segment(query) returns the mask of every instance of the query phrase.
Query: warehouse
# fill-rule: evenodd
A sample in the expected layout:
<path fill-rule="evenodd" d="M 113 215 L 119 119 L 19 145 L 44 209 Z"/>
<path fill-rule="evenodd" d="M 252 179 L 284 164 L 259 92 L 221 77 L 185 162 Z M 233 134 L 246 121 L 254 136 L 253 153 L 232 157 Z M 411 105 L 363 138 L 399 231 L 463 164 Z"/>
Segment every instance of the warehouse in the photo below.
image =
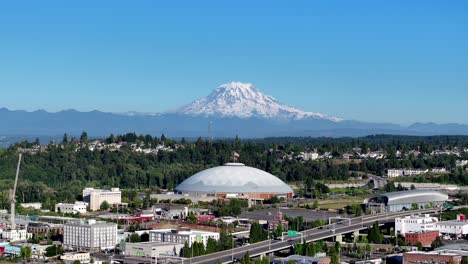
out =
<path fill-rule="evenodd" d="M 374 195 L 364 200 L 364 205 L 365 203 L 367 209 L 373 213 L 388 212 L 396 212 L 406 210 L 430 208 L 440 208 L 448 199 L 448 195 L 437 191 L 429 190 L 409 190 L 407 191 L 402 191 L 386 193 L 378 195 Z"/>

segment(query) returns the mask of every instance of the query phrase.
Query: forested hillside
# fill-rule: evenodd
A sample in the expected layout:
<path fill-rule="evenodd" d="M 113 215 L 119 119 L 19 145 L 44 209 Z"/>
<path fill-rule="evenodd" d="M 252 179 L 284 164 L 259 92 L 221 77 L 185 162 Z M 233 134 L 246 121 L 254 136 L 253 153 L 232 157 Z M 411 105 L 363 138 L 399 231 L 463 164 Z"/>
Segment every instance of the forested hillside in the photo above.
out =
<path fill-rule="evenodd" d="M 240 156 L 238 161 L 269 172 L 288 182 L 303 182 L 309 185 L 316 180 L 346 180 L 360 172 L 382 175 L 387 168 L 405 167 L 416 168 L 445 167 L 455 169 L 455 156 L 411 156 L 407 158 L 396 158 L 393 151 L 400 149 L 425 148 L 423 154 L 439 146 L 462 147 L 467 146 L 467 138 L 441 138 L 439 144 L 421 138 L 408 142 L 404 140 L 387 140 L 380 142 L 372 138 L 342 140 L 324 139 L 320 140 L 292 139 L 274 141 L 270 139 L 257 141 L 242 141 L 238 139 L 211 142 L 200 139 L 194 142 L 178 141 L 171 140 L 164 137 L 140 136 L 131 133 L 121 136 L 111 137 L 101 140 L 106 143 L 123 142 L 123 147 L 116 151 L 107 149 L 91 150 L 87 147 L 89 143 L 87 138 L 65 140 L 58 144 L 48 144 L 46 149 L 31 154 L 25 153 L 21 171 L 17 198 L 19 202 L 42 201 L 47 208 L 58 202 L 71 202 L 77 199 L 85 185 L 105 188 L 118 187 L 125 189 L 173 189 L 176 185 L 195 173 L 207 168 L 220 165 L 233 160 L 232 155 L 234 151 Z M 323 159 L 311 161 L 284 158 L 286 154 L 316 149 L 320 152 L 329 152 L 336 157 L 354 147 L 359 147 L 364 151 L 383 150 L 389 158 L 383 159 L 368 159 L 356 161 L 339 162 L 335 159 Z M 8 190 L 12 185 L 17 159 L 18 149 L 31 147 L 40 142 L 21 142 L 7 149 L 0 150 L 0 209 L 7 206 Z M 169 152 L 162 150 L 155 154 L 146 154 L 134 151 L 130 145 L 134 143 L 142 148 L 161 144 L 172 148 Z M 445 181 L 450 181 L 456 178 L 457 183 L 466 184 L 466 172 L 456 172 L 446 176 Z"/>

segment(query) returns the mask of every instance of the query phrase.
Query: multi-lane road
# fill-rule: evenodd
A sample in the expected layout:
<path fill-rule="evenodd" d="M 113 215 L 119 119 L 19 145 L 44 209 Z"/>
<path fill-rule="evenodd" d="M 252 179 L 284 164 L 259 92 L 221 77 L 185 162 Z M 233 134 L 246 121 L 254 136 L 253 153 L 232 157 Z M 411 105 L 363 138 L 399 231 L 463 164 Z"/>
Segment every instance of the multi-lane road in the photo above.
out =
<path fill-rule="evenodd" d="M 240 259 L 248 251 L 250 256 L 258 256 L 290 248 L 292 244 L 300 243 L 302 238 L 308 242 L 320 240 L 332 237 L 341 234 L 345 234 L 365 229 L 372 225 L 376 221 L 383 222 L 392 222 L 395 218 L 414 214 L 431 213 L 437 213 L 437 210 L 433 209 L 426 209 L 428 210 L 409 211 L 393 213 L 378 214 L 372 215 L 367 215 L 350 219 L 350 221 L 341 221 L 341 224 L 333 224 L 306 230 L 301 232 L 302 236 L 298 234 L 296 237 L 285 236 L 283 240 L 268 240 L 253 244 L 235 248 L 207 255 L 185 259 L 183 263 L 204 264 L 213 264 L 219 261 L 223 263 L 231 263 L 233 259 Z"/>

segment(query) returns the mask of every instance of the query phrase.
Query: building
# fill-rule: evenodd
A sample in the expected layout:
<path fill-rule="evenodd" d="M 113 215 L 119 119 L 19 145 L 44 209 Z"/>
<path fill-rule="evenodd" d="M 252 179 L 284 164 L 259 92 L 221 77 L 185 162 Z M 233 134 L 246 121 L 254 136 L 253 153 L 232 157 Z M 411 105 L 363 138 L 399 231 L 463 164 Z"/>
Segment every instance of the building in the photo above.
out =
<path fill-rule="evenodd" d="M 383 212 L 396 212 L 404 210 L 420 209 L 429 208 L 438 208 L 442 206 L 448 199 L 448 195 L 443 193 L 431 190 L 410 190 L 406 191 L 400 191 L 387 193 L 376 195 L 371 196 L 364 200 L 365 205 L 368 210 L 374 213 Z"/>
<path fill-rule="evenodd" d="M 86 213 L 87 209 L 87 203 L 78 201 L 72 204 L 70 203 L 59 203 L 55 205 L 55 212 L 62 213 L 77 214 Z"/>
<path fill-rule="evenodd" d="M 437 223 L 436 222 L 435 228 L 443 235 L 460 238 L 462 237 L 466 237 L 468 234 L 468 222 L 466 221 L 466 217 L 463 215 L 457 215 L 457 220 L 441 221 Z"/>
<path fill-rule="evenodd" d="M 467 165 L 468 165 L 468 160 L 457 160 L 456 163 L 456 167 L 463 167 Z"/>
<path fill-rule="evenodd" d="M 114 249 L 117 242 L 117 223 L 96 222 L 95 220 L 89 220 L 86 222 L 72 223 L 64 225 L 64 234 L 63 243 L 65 247 L 76 250 L 95 251 L 110 249 Z"/>
<path fill-rule="evenodd" d="M 305 161 L 314 160 L 318 159 L 319 155 L 317 152 L 300 152 L 298 156 L 298 158 Z"/>
<path fill-rule="evenodd" d="M 456 253 L 446 252 L 436 251 L 438 252 L 428 252 L 414 251 L 410 251 L 412 252 L 407 252 L 403 254 L 403 264 L 419 264 L 423 263 L 454 264 L 460 264 L 462 259 L 461 255 Z"/>
<path fill-rule="evenodd" d="M 404 176 L 404 170 L 402 169 L 388 169 L 387 173 L 387 177 L 391 178 L 400 177 Z"/>
<path fill-rule="evenodd" d="M 8 230 L 3 230 L 1 234 L 2 234 L 2 238 L 11 242 L 24 241 L 31 237 L 28 234 L 26 229 L 16 229 L 10 230 L 12 229 L 6 229 Z"/>
<path fill-rule="evenodd" d="M 90 253 L 88 252 L 66 252 L 68 253 L 64 253 L 60 258 L 62 260 L 66 263 L 72 263 L 76 261 L 78 261 L 81 263 L 89 263 L 91 259 Z"/>
<path fill-rule="evenodd" d="M 149 238 L 151 242 L 160 242 L 171 243 L 184 244 L 186 241 L 190 246 L 195 242 L 203 243 L 206 246 L 209 238 L 214 238 L 217 242 L 219 239 L 219 233 L 199 230 L 183 229 L 175 230 L 177 229 L 161 229 L 159 230 L 151 230 L 149 233 L 150 238 Z"/>
<path fill-rule="evenodd" d="M 33 235 L 50 235 L 48 234 L 57 235 L 63 235 L 63 225 L 59 224 L 52 224 L 36 222 L 30 222 L 27 227 L 27 232 L 32 234 Z"/>
<path fill-rule="evenodd" d="M 117 188 L 113 188 L 110 190 L 103 190 L 91 188 L 85 188 L 83 191 L 83 201 L 89 204 L 89 207 L 91 211 L 96 211 L 100 209 L 102 203 L 105 201 L 110 205 L 116 205 L 121 204 L 121 191 Z"/>
<path fill-rule="evenodd" d="M 41 210 L 42 208 L 42 204 L 40 203 L 22 203 L 19 205 L 23 208 L 25 208 L 37 210 Z"/>
<path fill-rule="evenodd" d="M 184 246 L 184 244 L 176 243 L 154 242 L 143 242 L 139 243 L 125 243 L 123 255 L 127 256 L 136 257 L 144 257 L 156 259 L 162 256 L 179 256 L 181 250 Z"/>
<path fill-rule="evenodd" d="M 291 263 L 304 264 L 329 264 L 331 261 L 330 257 L 312 257 L 296 255 L 292 255 L 287 257 L 274 259 L 272 263 L 275 264 L 287 264 L 293 262 Z"/>
<path fill-rule="evenodd" d="M 254 168 L 246 166 L 241 163 L 226 163 L 225 165 L 212 168 L 197 173 L 184 181 L 175 188 L 178 193 L 192 195 L 217 197 L 218 198 L 235 198 L 255 200 L 260 200 L 269 199 L 275 196 L 288 198 L 292 198 L 293 194 L 293 190 L 288 185 L 278 178 L 264 171 Z"/>
<path fill-rule="evenodd" d="M 395 234 L 404 235 L 408 233 L 413 233 L 428 232 L 436 230 L 435 225 L 438 220 L 436 217 L 432 217 L 427 214 L 426 215 L 420 216 L 416 215 L 408 216 L 401 218 L 395 218 Z"/>
<path fill-rule="evenodd" d="M 268 229 L 271 231 L 277 230 L 278 226 L 282 226 L 283 230 L 288 230 L 288 221 L 283 219 L 283 214 L 280 212 L 278 212 L 278 213 L 274 219 L 270 221 L 268 221 Z"/>
<path fill-rule="evenodd" d="M 420 242 L 421 243 L 423 247 L 430 247 L 433 242 L 438 238 L 440 234 L 439 231 L 433 231 L 418 232 L 412 233 L 405 233 L 405 243 L 409 244 L 410 245 L 416 245 Z"/>
<path fill-rule="evenodd" d="M 430 172 L 429 171 L 428 169 L 422 170 L 424 169 L 405 169 L 404 172 L 404 176 L 411 176 L 418 175 L 426 173 Z"/>

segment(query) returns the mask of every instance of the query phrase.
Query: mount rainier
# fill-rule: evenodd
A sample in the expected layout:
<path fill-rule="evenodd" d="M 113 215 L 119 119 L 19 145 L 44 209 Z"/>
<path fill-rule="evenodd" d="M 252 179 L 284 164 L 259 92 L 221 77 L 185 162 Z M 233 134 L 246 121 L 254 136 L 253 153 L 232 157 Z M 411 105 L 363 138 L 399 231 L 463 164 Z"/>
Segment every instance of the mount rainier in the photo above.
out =
<path fill-rule="evenodd" d="M 118 113 L 108 113 L 99 111 L 81 112 L 72 109 L 53 113 L 42 110 L 30 112 L 0 108 L 0 119 L 4 125 L 0 126 L 0 137 L 7 136 L 16 138 L 47 137 L 53 136 L 59 138 L 65 133 L 72 135 L 79 135 L 83 131 L 87 131 L 90 136 L 107 136 L 112 133 L 117 134 L 132 132 L 155 135 L 164 134 L 173 137 L 233 137 L 237 135 L 244 138 L 279 136 L 363 136 L 373 134 L 437 135 L 468 135 L 468 125 L 460 124 L 450 124 L 418 123 L 408 126 L 403 126 L 395 124 L 363 122 L 338 118 L 319 113 L 303 111 L 282 103 L 270 96 L 263 94 L 250 83 L 232 82 L 220 86 L 207 96 L 172 111 L 161 113 L 140 113 L 136 112 Z"/>
<path fill-rule="evenodd" d="M 232 82 L 220 86 L 206 97 L 197 100 L 176 110 L 175 113 L 199 116 L 234 117 L 243 118 L 251 118 L 253 117 L 271 119 L 292 120 L 299 120 L 308 118 L 323 119 L 337 122 L 344 121 L 340 118 L 332 117 L 319 113 L 307 112 L 285 105 L 274 98 L 270 96 L 266 95 L 261 92 L 251 83 Z"/>

